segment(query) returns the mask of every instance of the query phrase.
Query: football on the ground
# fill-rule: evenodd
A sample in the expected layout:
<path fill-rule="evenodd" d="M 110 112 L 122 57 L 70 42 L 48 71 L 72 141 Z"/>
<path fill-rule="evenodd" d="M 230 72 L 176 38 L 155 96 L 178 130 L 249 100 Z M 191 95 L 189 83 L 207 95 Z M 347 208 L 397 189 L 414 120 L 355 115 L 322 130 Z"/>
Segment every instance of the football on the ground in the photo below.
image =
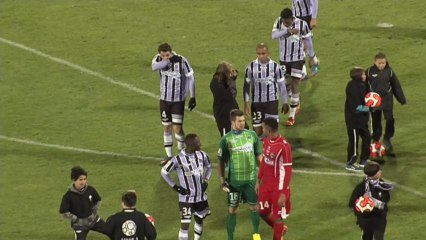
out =
<path fill-rule="evenodd" d="M 366 196 L 360 196 L 355 202 L 355 210 L 360 213 L 367 213 L 371 212 L 374 208 L 374 202 L 370 197 Z"/>
<path fill-rule="evenodd" d="M 370 144 L 370 157 L 374 159 L 381 158 L 385 156 L 385 147 L 379 142 L 375 142 Z"/>
<path fill-rule="evenodd" d="M 154 217 L 149 214 L 145 213 L 145 215 L 147 218 L 149 222 L 151 222 L 152 225 L 155 226 L 155 221 Z"/>
<path fill-rule="evenodd" d="M 365 95 L 365 105 L 369 107 L 379 107 L 381 104 L 381 98 L 379 94 L 375 92 L 370 92 Z"/>

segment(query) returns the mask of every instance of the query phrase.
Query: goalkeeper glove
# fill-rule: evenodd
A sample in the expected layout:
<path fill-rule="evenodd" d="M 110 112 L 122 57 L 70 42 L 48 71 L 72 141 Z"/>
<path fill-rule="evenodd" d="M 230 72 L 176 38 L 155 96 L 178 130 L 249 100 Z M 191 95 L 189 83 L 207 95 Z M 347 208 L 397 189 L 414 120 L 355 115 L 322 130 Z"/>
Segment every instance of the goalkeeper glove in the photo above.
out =
<path fill-rule="evenodd" d="M 191 98 L 190 99 L 188 104 L 188 108 L 191 112 L 196 106 L 196 101 L 195 97 L 193 97 Z"/>
<path fill-rule="evenodd" d="M 189 193 L 188 190 L 180 186 L 174 185 L 173 188 L 175 191 L 182 195 L 187 195 Z"/>
<path fill-rule="evenodd" d="M 177 55 L 174 55 L 169 59 L 171 63 L 177 63 L 182 61 L 182 57 L 181 57 Z"/>
<path fill-rule="evenodd" d="M 358 105 L 356 109 L 357 112 L 360 113 L 367 112 L 369 111 L 369 107 L 364 105 Z"/>
<path fill-rule="evenodd" d="M 226 181 L 224 181 L 221 185 L 222 190 L 228 193 L 230 192 L 230 187 L 228 182 Z"/>

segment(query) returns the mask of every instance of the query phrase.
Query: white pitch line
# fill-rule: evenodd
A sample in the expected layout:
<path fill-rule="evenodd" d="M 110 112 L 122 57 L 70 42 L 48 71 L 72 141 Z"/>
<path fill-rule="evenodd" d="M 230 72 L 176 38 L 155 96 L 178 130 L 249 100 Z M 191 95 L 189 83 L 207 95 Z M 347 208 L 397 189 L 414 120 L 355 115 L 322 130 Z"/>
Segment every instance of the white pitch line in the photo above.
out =
<path fill-rule="evenodd" d="M 6 39 L 0 37 L 0 42 L 2 42 L 21 49 L 30 52 L 34 54 L 48 59 L 52 61 L 69 67 L 84 73 L 97 77 L 110 83 L 127 89 L 134 92 L 156 99 L 161 98 L 157 95 L 148 91 L 136 87 L 136 86 L 123 82 L 114 79 L 110 77 L 104 75 L 100 73 L 84 67 L 80 65 L 72 63 L 66 60 L 56 57 L 47 54 L 35 49 L 13 41 Z M 214 120 L 214 116 L 205 113 L 197 110 L 192 111 L 204 117 Z"/>
<path fill-rule="evenodd" d="M 0 37 L 0 42 L 2 42 L 10 45 L 27 51 L 37 55 L 67 66 L 85 73 L 99 78 L 116 85 L 123 87 L 127 89 L 141 94 L 152 98 L 159 99 L 159 96 L 155 94 L 136 87 L 130 84 L 115 80 L 114 79 L 92 70 L 57 57 L 55 57 L 19 43 L 6 39 Z M 337 166 L 344 166 L 344 164 L 340 162 L 326 157 L 322 155 L 303 148 L 298 148 L 295 150 L 308 155 L 317 158 L 321 160 Z M 426 198 L 426 194 L 405 186 L 397 183 L 395 185 L 404 190 L 421 197 Z M 214 120 L 214 116 L 210 114 L 195 110 L 192 112 L 194 112 L 204 117 L 209 119 Z M 27 140 L 22 141 L 29 141 L 28 143 L 33 141 Z M 1 136 L 5 137 L 7 136 L 0 135 Z"/>

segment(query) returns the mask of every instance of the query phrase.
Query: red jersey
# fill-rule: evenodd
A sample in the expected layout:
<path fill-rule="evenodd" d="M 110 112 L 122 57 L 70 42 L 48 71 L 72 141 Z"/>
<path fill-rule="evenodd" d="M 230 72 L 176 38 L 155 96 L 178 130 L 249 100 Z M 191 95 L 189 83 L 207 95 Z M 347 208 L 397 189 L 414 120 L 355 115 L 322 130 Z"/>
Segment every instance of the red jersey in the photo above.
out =
<path fill-rule="evenodd" d="M 280 135 L 274 139 L 270 139 L 266 137 L 263 140 L 263 157 L 261 162 L 259 171 L 258 175 L 258 179 L 262 181 L 261 187 L 270 190 L 274 190 L 282 192 L 291 188 L 289 187 L 292 174 L 292 161 L 291 146 L 289 142 Z"/>

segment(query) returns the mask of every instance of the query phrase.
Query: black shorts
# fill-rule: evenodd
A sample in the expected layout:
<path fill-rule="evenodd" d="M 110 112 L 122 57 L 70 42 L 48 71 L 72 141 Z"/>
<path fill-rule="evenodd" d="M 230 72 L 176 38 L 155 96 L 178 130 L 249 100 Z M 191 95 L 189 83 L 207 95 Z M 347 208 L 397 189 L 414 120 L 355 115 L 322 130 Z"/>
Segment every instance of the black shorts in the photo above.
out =
<path fill-rule="evenodd" d="M 260 127 L 265 117 L 274 117 L 278 119 L 278 106 L 279 102 L 277 99 L 276 101 L 254 103 L 252 103 L 251 107 L 253 128 L 254 127 Z"/>
<path fill-rule="evenodd" d="M 164 125 L 170 125 L 172 124 L 181 125 L 183 124 L 184 114 L 185 101 L 177 102 L 167 102 L 169 101 L 160 100 L 160 114 L 163 126 Z"/>
<path fill-rule="evenodd" d="M 289 75 L 294 78 L 301 79 L 303 76 L 303 67 L 305 63 L 304 59 L 303 61 L 287 62 L 280 61 L 280 65 L 285 67 L 285 75 Z"/>
<path fill-rule="evenodd" d="M 198 217 L 203 219 L 212 213 L 210 211 L 209 206 L 207 201 L 203 201 L 201 202 L 189 203 L 183 202 L 179 202 L 179 209 L 181 216 L 181 222 L 184 223 L 190 223 L 191 221 L 192 215 L 194 215 Z"/>

